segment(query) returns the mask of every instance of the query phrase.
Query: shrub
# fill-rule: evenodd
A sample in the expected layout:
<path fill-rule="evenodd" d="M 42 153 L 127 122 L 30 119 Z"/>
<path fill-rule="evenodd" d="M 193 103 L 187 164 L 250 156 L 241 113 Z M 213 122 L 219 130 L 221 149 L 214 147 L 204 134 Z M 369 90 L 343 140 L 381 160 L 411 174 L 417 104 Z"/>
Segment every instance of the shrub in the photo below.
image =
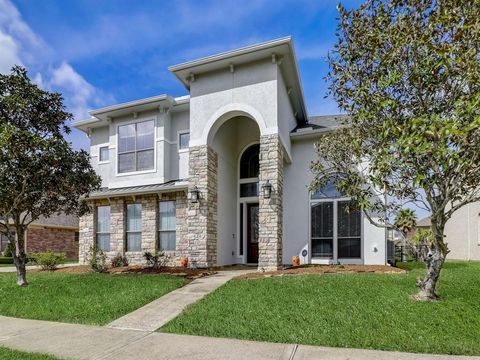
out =
<path fill-rule="evenodd" d="M 0 257 L 0 264 L 13 264 L 13 258 L 11 257 Z"/>
<path fill-rule="evenodd" d="M 3 256 L 6 257 L 13 257 L 13 247 L 11 243 L 9 242 L 8 242 L 3 252 Z"/>
<path fill-rule="evenodd" d="M 96 245 L 94 245 L 90 247 L 88 254 L 88 262 L 92 272 L 106 272 L 107 268 L 106 261 L 106 254 Z"/>
<path fill-rule="evenodd" d="M 33 253 L 28 256 L 34 264 L 40 266 L 42 270 L 47 271 L 52 271 L 57 269 L 58 265 L 65 263 L 66 258 L 66 254 L 62 253 L 56 253 L 51 250 L 44 252 Z"/>
<path fill-rule="evenodd" d="M 117 254 L 111 261 L 111 266 L 115 268 L 118 267 L 128 266 L 128 259 L 124 256 L 120 254 Z"/>
<path fill-rule="evenodd" d="M 153 254 L 150 252 L 145 252 L 143 256 L 146 260 L 148 265 L 155 269 L 158 269 L 165 266 L 168 260 L 168 256 L 162 251 L 158 251 Z"/>

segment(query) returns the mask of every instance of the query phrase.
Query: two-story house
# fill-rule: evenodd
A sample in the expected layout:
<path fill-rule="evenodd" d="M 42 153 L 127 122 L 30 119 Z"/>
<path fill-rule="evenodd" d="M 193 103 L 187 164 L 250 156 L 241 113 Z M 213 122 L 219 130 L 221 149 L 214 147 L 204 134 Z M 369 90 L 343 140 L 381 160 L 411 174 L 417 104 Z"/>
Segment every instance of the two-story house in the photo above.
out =
<path fill-rule="evenodd" d="M 313 178 L 309 164 L 318 157 L 313 144 L 337 125 L 335 116 L 308 117 L 292 40 L 287 37 L 180 64 L 169 68 L 190 94 L 180 97 L 162 95 L 90 111 L 91 118 L 73 124 L 90 136 L 92 165 L 103 180 L 102 190 L 89 195 L 92 212 L 80 219 L 80 261 L 85 262 L 88 250 L 95 243 L 110 256 L 122 253 L 133 263 L 141 263 L 143 252 L 161 249 L 171 255 L 173 260 L 187 256 L 191 265 L 201 267 L 235 264 L 258 264 L 259 269 L 274 269 L 291 262 L 292 256 L 298 255 L 303 263 L 386 264 L 386 231 L 373 226 L 361 212 L 346 212 L 347 199 L 330 186 L 312 193 L 307 188 Z"/>

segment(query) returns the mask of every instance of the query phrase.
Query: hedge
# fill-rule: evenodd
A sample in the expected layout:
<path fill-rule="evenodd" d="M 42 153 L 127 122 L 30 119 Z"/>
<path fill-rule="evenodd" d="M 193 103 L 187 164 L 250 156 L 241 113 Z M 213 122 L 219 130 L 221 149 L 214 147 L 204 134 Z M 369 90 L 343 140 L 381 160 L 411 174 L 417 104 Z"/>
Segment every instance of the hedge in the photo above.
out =
<path fill-rule="evenodd" d="M 0 264 L 13 264 L 13 258 L 11 257 L 0 257 Z"/>

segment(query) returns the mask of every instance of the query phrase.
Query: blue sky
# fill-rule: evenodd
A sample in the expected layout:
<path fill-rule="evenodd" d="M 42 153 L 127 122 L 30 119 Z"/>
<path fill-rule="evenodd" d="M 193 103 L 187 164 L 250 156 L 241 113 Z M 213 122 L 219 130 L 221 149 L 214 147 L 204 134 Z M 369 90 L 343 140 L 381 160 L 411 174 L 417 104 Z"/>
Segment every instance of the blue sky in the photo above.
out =
<path fill-rule="evenodd" d="M 324 58 L 335 42 L 336 11 L 337 0 L 264 0 L 242 1 L 238 0 L 174 1 L 92 0 L 73 1 L 53 0 L 32 1 L 28 0 L 0 0 L 0 73 L 7 73 L 13 64 L 23 64 L 35 82 L 45 89 L 60 91 L 64 96 L 67 107 L 78 118 L 88 117 L 88 110 L 112 104 L 165 93 L 176 96 L 185 95 L 186 91 L 174 76 L 167 70 L 168 66 L 200 57 L 288 35 L 293 35 L 309 114 L 331 114 L 339 111 L 332 99 L 323 99 L 327 89 L 324 78 L 328 69 Z M 88 148 L 88 142 L 84 134 L 74 130 L 69 137 L 75 148 Z M 361 2 L 356 0 L 343 3 L 349 6 L 356 6 Z"/>

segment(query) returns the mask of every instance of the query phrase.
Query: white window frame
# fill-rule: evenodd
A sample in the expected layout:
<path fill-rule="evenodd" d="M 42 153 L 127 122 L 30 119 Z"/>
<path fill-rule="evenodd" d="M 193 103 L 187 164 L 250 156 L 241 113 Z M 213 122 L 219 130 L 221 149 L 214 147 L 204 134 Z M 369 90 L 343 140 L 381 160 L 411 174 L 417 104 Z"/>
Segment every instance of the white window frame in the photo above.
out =
<path fill-rule="evenodd" d="M 110 149 L 108 144 L 100 144 L 98 148 L 98 164 L 102 164 L 109 163 L 110 161 Z M 106 160 L 101 160 L 101 150 L 105 148 L 107 148 L 108 154 L 108 159 Z"/>
<path fill-rule="evenodd" d="M 259 187 L 259 196 L 245 197 L 240 197 L 240 184 L 255 182 L 259 183 L 259 177 L 240 179 L 241 158 L 245 151 L 250 147 L 261 143 L 258 141 L 253 141 L 244 146 L 240 152 L 239 156 L 237 160 L 237 183 L 236 187 L 237 195 L 236 217 L 237 221 L 237 236 L 240 237 L 240 204 L 243 208 L 243 226 L 242 230 L 243 234 L 243 239 L 237 239 L 236 244 L 236 250 L 235 257 L 242 260 L 240 261 L 245 264 L 247 263 L 247 256 L 248 252 L 247 247 L 247 204 L 256 203 L 260 203 L 260 194 L 261 190 Z M 240 242 L 242 242 L 243 248 L 243 253 L 244 254 L 240 255 Z"/>
<path fill-rule="evenodd" d="M 140 252 L 142 251 L 143 239 L 142 240 L 143 234 L 143 207 L 142 203 L 138 202 L 133 202 L 135 203 L 129 203 L 125 204 L 124 212 L 125 216 L 124 215 L 125 223 L 125 252 L 130 253 Z M 128 206 L 130 205 L 140 205 L 140 231 L 129 231 L 128 228 Z M 129 250 L 128 245 L 128 234 L 130 234 L 131 233 L 139 233 L 140 235 L 140 250 Z"/>
<path fill-rule="evenodd" d="M 190 143 L 190 137 L 189 140 L 189 146 L 186 148 L 180 148 L 180 136 L 184 134 L 189 134 L 190 136 L 190 130 L 188 129 L 183 129 L 185 130 L 181 130 L 177 131 L 177 136 L 176 140 L 177 144 L 177 149 L 179 153 L 187 152 L 189 151 Z"/>
<path fill-rule="evenodd" d="M 360 211 L 360 258 L 338 258 L 338 203 L 352 200 L 348 197 L 311 199 L 312 193 L 309 191 L 309 206 L 308 210 L 309 216 L 308 226 L 309 246 L 309 259 L 311 263 L 320 264 L 335 264 L 339 263 L 350 264 L 364 264 L 364 215 L 362 211 Z M 333 203 L 333 254 L 332 258 L 313 257 L 312 252 L 312 215 L 311 211 L 312 205 L 319 203 Z"/>
<path fill-rule="evenodd" d="M 107 252 L 111 250 L 111 206 L 109 205 L 100 205 L 95 207 L 95 244 L 100 248 L 98 245 L 98 234 L 108 234 L 109 236 L 109 243 L 108 250 L 106 250 L 100 249 L 103 251 Z M 98 229 L 98 209 L 102 207 L 108 207 L 109 209 L 109 221 L 110 231 L 106 232 L 99 232 Z"/>
<path fill-rule="evenodd" d="M 157 171 L 157 142 L 158 140 L 157 135 L 157 131 L 158 117 L 145 117 L 143 118 L 138 118 L 133 121 L 131 120 L 120 122 L 116 125 L 116 135 L 115 158 L 115 176 L 119 177 L 124 176 L 139 175 L 143 174 L 156 173 Z M 138 171 L 124 172 L 120 173 L 119 170 L 119 127 L 126 125 L 136 124 L 149 121 L 154 121 L 154 148 L 153 146 L 154 154 L 154 165 L 153 169 Z"/>
<path fill-rule="evenodd" d="M 166 252 L 172 252 L 176 251 L 177 245 L 177 214 L 176 212 L 177 208 L 177 204 L 176 200 L 159 200 L 158 203 L 158 220 L 157 224 L 158 228 L 158 242 L 157 246 L 159 251 L 160 250 Z M 160 229 L 160 223 L 161 219 L 160 214 L 160 203 L 162 203 L 163 202 L 173 202 L 173 203 L 175 207 L 175 228 L 173 229 Z M 175 234 L 175 249 L 173 250 L 167 250 L 161 249 L 160 244 L 161 242 L 160 235 L 163 231 L 163 233 L 174 232 Z"/>

